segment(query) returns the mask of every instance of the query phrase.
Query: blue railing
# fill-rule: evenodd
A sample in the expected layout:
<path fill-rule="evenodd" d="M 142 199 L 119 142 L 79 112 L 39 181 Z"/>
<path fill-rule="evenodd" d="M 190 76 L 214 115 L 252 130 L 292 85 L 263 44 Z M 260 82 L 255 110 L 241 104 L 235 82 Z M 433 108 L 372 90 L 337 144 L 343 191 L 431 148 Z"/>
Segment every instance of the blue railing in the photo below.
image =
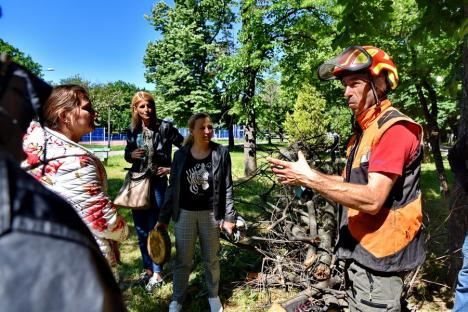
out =
<path fill-rule="evenodd" d="M 101 128 L 97 128 L 91 133 L 86 135 L 81 138 L 81 142 L 89 142 L 108 141 L 108 137 L 107 133 L 106 128 L 102 127 Z M 229 135 L 229 131 L 225 129 L 215 129 L 214 134 L 214 138 L 219 139 L 228 139 Z M 234 139 L 244 139 L 244 131 L 243 126 L 234 126 Z M 111 141 L 126 141 L 126 134 L 111 134 Z M 189 131 L 185 128 L 178 128 L 179 132 L 185 137 L 188 135 Z"/>

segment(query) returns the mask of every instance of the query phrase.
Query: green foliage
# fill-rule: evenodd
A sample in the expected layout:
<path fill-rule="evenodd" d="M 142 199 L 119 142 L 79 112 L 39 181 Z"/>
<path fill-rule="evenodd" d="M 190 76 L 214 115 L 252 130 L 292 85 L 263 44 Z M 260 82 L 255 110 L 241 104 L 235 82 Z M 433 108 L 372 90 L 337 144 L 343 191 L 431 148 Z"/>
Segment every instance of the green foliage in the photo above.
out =
<path fill-rule="evenodd" d="M 92 84 L 91 82 L 85 79 L 78 74 L 75 75 L 67 78 L 61 79 L 59 84 L 74 84 L 79 85 L 85 88 L 89 92 L 90 87 Z"/>
<path fill-rule="evenodd" d="M 156 92 L 160 98 L 161 105 L 159 109 L 164 116 L 172 117 L 177 124 L 185 124 L 189 116 L 195 111 L 207 111 L 215 114 L 220 112 L 219 107 L 221 97 L 216 78 L 217 60 L 225 52 L 229 39 L 229 31 L 232 26 L 234 16 L 231 10 L 231 0 L 218 1 L 214 0 L 203 0 L 199 1 L 178 1 L 172 9 L 166 3 L 160 2 L 153 7 L 151 16 L 146 16 L 156 30 L 161 33 L 161 39 L 149 43 L 147 47 L 144 62 L 147 69 L 145 76 L 148 82 L 155 83 Z"/>
<path fill-rule="evenodd" d="M 300 141 L 311 146 L 323 143 L 326 138 L 326 134 L 330 127 L 331 123 L 331 116 L 325 113 L 326 101 L 316 89 L 316 88 L 311 85 L 305 85 L 298 95 L 294 108 L 294 112 L 291 114 L 287 114 L 284 126 L 287 134 L 288 134 L 290 142 Z"/>
<path fill-rule="evenodd" d="M 99 116 L 99 122 L 101 126 L 107 127 L 109 112 L 111 119 L 111 132 L 123 133 L 129 124 L 131 119 L 131 100 L 135 93 L 139 90 L 136 85 L 121 81 L 104 84 L 94 84 L 89 88 L 91 100 Z"/>
<path fill-rule="evenodd" d="M 33 73 L 38 76 L 42 77 L 42 66 L 33 60 L 29 55 L 25 55 L 23 52 L 1 39 L 0 40 L 0 53 L 6 52 L 11 56 L 12 60 L 25 67 Z"/>
<path fill-rule="evenodd" d="M 284 132 L 283 123 L 285 120 L 287 112 L 292 111 L 292 103 L 288 100 L 288 96 L 281 88 L 281 86 L 277 80 L 271 78 L 266 80 L 261 84 L 258 98 L 259 102 L 256 107 L 258 114 L 257 123 L 261 137 L 265 137 L 267 136 L 274 137 L 283 136 Z"/>

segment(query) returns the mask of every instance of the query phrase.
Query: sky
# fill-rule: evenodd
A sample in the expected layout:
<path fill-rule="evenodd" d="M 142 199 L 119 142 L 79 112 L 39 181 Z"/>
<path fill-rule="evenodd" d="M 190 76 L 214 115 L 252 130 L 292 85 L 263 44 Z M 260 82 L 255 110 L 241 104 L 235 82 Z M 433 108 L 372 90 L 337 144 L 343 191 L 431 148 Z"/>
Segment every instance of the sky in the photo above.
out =
<path fill-rule="evenodd" d="M 147 44 L 158 39 L 158 34 L 144 17 L 144 13 L 150 15 L 153 4 L 158 0 L 17 0 L 0 0 L 2 15 L 0 19 L 0 38 L 4 40 L 29 56 L 43 67 L 44 80 L 57 83 L 62 79 L 78 75 L 87 80 L 96 83 L 103 83 L 121 80 L 134 84 L 140 88 L 153 89 L 152 85 L 146 83 L 144 76 L 145 68 L 143 64 L 143 58 Z M 54 70 L 47 71 L 48 67 Z"/>

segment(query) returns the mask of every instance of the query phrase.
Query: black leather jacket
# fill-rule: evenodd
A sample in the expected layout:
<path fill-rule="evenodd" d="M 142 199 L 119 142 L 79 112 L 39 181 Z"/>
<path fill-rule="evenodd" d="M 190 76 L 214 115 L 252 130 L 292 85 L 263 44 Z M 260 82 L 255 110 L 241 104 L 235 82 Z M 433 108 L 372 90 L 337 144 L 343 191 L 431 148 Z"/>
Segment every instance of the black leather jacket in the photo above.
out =
<path fill-rule="evenodd" d="M 172 144 L 178 147 L 180 147 L 183 141 L 183 136 L 179 133 L 178 129 L 173 126 L 172 123 L 158 119 L 157 122 L 158 130 L 153 139 L 154 147 L 153 162 L 158 164 L 158 166 L 165 167 L 171 167 L 172 149 Z M 140 170 L 140 160 L 136 159 L 132 159 L 131 154 L 134 150 L 138 148 L 136 141 L 137 141 L 137 135 L 142 132 L 142 128 L 140 127 L 133 129 L 130 124 L 126 131 L 127 135 L 127 144 L 125 150 L 125 160 L 132 164 L 131 170 L 136 172 Z"/>
<path fill-rule="evenodd" d="M 105 259 L 102 255 L 91 233 L 73 208 L 60 197 L 48 190 L 31 176 L 19 168 L 17 164 L 0 151 L 0 300 L 3 311 L 72 311 L 109 312 L 126 311 L 119 288 Z"/>
<path fill-rule="evenodd" d="M 235 223 L 236 219 L 236 214 L 233 205 L 233 188 L 231 168 L 231 160 L 229 152 L 227 148 L 213 142 L 209 144 L 212 149 L 213 177 L 213 209 L 216 220 L 223 220 Z M 159 215 L 159 222 L 166 224 L 169 223 L 171 216 L 174 221 L 178 220 L 180 209 L 179 201 L 180 195 L 180 179 L 188 153 L 190 152 L 191 144 L 184 146 L 175 153 L 170 175 L 169 186 L 166 192 L 165 200 Z"/>

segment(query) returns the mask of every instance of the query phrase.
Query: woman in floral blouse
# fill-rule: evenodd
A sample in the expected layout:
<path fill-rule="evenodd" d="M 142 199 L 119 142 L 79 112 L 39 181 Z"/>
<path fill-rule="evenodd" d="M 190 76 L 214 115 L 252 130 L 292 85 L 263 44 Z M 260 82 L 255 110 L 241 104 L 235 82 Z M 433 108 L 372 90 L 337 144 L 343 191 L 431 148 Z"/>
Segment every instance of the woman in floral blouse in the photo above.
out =
<path fill-rule="evenodd" d="M 80 138 L 94 130 L 95 112 L 89 99 L 86 90 L 77 85 L 63 85 L 55 87 L 44 108 L 44 129 L 36 122 L 32 122 L 24 138 L 23 147 L 27 157 L 21 166 L 48 188 L 57 193 L 70 202 L 92 233 L 101 251 L 110 265 L 116 277 L 116 267 L 119 259 L 118 244 L 128 236 L 128 227 L 122 216 L 118 214 L 107 193 L 107 179 L 105 170 L 100 160 L 90 151 L 78 144 Z"/>

